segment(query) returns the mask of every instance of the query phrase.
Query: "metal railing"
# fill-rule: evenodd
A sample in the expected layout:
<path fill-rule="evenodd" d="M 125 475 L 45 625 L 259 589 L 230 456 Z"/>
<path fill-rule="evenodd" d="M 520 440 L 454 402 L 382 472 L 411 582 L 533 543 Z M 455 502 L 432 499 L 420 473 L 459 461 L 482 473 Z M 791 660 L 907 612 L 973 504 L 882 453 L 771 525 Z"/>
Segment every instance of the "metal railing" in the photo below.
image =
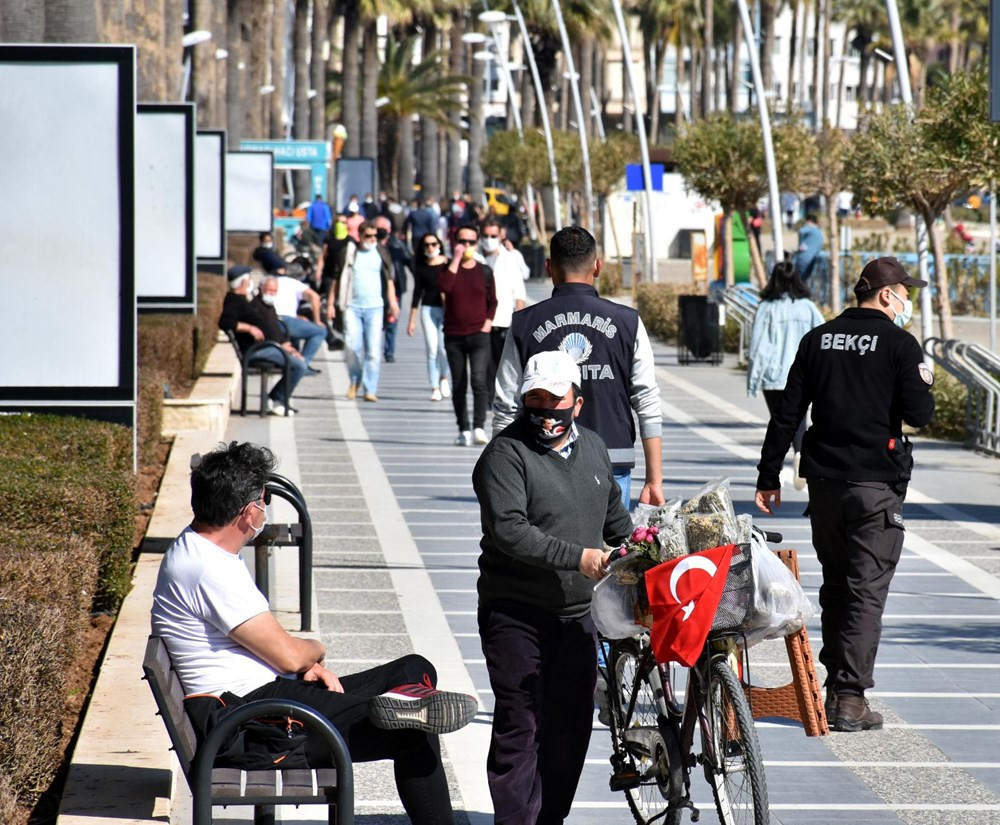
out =
<path fill-rule="evenodd" d="M 980 345 L 955 339 L 944 341 L 938 338 L 929 338 L 924 343 L 924 349 L 940 366 L 964 384 L 968 390 L 966 412 L 966 442 L 968 446 L 978 448 L 995 455 L 1000 455 L 1000 357 Z"/>
<path fill-rule="evenodd" d="M 738 365 L 747 363 L 751 332 L 754 318 L 760 302 L 758 289 L 752 285 L 744 283 L 731 286 L 722 291 L 722 300 L 727 310 L 735 319 L 739 325 Z"/>

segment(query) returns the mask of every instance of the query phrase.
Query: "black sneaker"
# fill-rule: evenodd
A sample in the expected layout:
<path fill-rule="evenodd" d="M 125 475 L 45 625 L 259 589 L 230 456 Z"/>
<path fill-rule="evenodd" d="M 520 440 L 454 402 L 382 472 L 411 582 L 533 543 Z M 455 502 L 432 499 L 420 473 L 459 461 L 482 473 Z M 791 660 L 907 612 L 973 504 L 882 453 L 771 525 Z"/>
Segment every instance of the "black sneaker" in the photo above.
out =
<path fill-rule="evenodd" d="M 825 713 L 828 725 L 832 726 L 837 715 L 838 703 L 838 696 L 832 688 L 828 688 L 824 705 Z"/>
<path fill-rule="evenodd" d="M 478 711 L 478 701 L 473 697 L 462 693 L 441 691 L 426 683 L 402 685 L 369 700 L 369 718 L 376 727 L 389 730 L 414 729 L 437 735 L 455 731 L 467 725 Z"/>
<path fill-rule="evenodd" d="M 837 708 L 834 723 L 830 726 L 834 730 L 844 732 L 855 732 L 869 730 L 880 730 L 883 726 L 883 718 L 881 714 L 870 709 L 868 700 L 861 696 L 849 694 L 839 694 L 837 698 Z"/>

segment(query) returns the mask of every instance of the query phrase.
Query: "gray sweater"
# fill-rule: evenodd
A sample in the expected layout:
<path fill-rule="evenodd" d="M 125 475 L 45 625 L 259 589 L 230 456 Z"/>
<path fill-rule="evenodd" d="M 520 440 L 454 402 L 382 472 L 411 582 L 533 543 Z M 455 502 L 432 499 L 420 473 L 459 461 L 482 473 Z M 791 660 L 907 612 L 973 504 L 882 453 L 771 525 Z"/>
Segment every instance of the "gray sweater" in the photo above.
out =
<path fill-rule="evenodd" d="M 631 533 L 631 523 L 616 485 L 605 444 L 595 432 L 578 426 L 579 437 L 568 459 L 537 443 L 519 417 L 488 444 L 473 471 L 473 485 L 481 507 L 482 533 L 478 588 L 480 607 L 511 605 L 526 606 L 565 616 L 579 616 L 589 611 L 594 583 L 578 572 L 583 549 L 619 544 Z"/>

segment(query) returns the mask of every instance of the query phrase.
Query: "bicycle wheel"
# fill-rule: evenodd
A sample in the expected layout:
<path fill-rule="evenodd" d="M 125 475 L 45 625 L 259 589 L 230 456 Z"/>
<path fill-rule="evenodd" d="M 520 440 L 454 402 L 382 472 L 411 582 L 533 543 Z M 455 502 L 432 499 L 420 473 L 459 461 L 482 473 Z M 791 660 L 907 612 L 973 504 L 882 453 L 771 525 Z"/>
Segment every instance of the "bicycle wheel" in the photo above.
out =
<path fill-rule="evenodd" d="M 616 770 L 611 781 L 612 790 L 623 790 L 630 809 L 638 825 L 660 822 L 670 825 L 680 825 L 682 809 L 667 811 L 669 803 L 682 801 L 684 793 L 684 777 L 679 746 L 679 733 L 676 722 L 662 713 L 662 694 L 651 676 L 655 663 L 651 655 L 645 655 L 636 642 L 627 640 L 612 644 L 608 670 L 610 678 L 608 704 L 611 710 L 611 733 L 615 755 L 611 760 Z"/>
<path fill-rule="evenodd" d="M 705 775 L 712 788 L 720 821 L 725 825 L 769 825 L 769 808 L 764 769 L 751 711 L 739 680 L 727 662 L 722 659 L 711 663 L 703 726 L 703 749 Z"/>

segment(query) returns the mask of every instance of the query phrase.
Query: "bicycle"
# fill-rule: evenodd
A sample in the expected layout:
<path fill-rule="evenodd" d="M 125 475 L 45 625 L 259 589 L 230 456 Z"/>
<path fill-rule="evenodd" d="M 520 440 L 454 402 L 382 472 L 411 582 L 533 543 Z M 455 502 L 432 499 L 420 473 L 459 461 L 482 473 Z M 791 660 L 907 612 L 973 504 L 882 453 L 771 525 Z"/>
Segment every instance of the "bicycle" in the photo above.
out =
<path fill-rule="evenodd" d="M 612 746 L 610 788 L 624 793 L 637 825 L 646 825 L 661 820 L 667 825 L 679 825 L 686 809 L 695 823 L 701 814 L 690 799 L 691 771 L 700 764 L 712 789 L 719 818 L 724 825 L 769 825 L 769 810 L 765 773 L 751 710 L 733 662 L 739 663 L 740 623 L 747 614 L 753 586 L 749 545 L 740 545 L 733 557 L 723 599 L 705 646 L 694 666 L 689 669 L 683 703 L 679 701 L 669 667 L 656 663 L 647 633 L 621 640 L 600 639 L 604 664 L 598 667 L 606 685 L 606 706 L 602 707 L 602 720 L 609 724 Z M 701 732 L 696 751 L 695 730 Z M 769 533 L 768 540 L 781 541 Z"/>

